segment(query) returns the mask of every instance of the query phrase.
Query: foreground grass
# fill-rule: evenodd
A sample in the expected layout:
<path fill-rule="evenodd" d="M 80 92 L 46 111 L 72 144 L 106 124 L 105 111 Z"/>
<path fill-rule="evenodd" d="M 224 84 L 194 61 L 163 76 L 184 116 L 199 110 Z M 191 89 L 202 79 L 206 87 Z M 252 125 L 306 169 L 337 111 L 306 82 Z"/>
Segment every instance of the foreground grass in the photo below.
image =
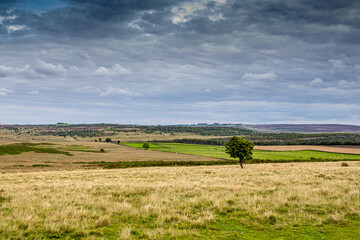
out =
<path fill-rule="evenodd" d="M 35 173 L 13 173 L 0 175 L 0 239 L 37 239 L 60 238 L 95 239 L 135 239 L 139 238 L 154 239 L 273 239 L 359 239 L 360 215 L 360 162 L 349 162 L 349 167 L 342 167 L 340 163 L 324 163 L 268 164 L 247 165 L 244 170 L 237 166 L 223 166 L 121 169 L 113 170 L 66 171 Z"/>
<path fill-rule="evenodd" d="M 257 150 L 253 150 L 253 162 L 269 162 L 310 161 L 343 160 L 360 160 L 360 155 L 348 154 L 333 153 L 317 151 L 275 151 Z M 174 152 L 187 154 L 191 154 L 210 157 L 218 158 L 231 159 L 228 154 L 225 153 L 225 147 L 219 146 L 204 145 L 192 144 L 170 143 L 162 143 L 160 144 L 150 144 L 150 150 L 157 151 Z M 125 145 L 138 148 L 142 148 L 143 143 L 121 143 Z"/>

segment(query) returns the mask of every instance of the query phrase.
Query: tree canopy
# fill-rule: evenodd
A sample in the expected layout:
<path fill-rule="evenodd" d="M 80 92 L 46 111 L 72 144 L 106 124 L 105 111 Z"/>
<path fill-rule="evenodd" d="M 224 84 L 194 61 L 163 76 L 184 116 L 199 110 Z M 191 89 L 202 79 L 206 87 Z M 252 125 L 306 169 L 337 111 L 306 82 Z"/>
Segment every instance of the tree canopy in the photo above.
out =
<path fill-rule="evenodd" d="M 252 142 L 236 136 L 232 136 L 229 140 L 225 145 L 226 150 L 224 151 L 227 153 L 232 157 L 235 158 L 239 158 L 239 161 L 242 168 L 243 168 L 243 164 L 244 160 L 247 160 L 252 158 L 252 151 L 254 147 L 254 143 L 252 143 Z"/>
<path fill-rule="evenodd" d="M 150 144 L 146 142 L 147 143 L 145 143 L 141 146 L 146 150 L 150 148 Z"/>

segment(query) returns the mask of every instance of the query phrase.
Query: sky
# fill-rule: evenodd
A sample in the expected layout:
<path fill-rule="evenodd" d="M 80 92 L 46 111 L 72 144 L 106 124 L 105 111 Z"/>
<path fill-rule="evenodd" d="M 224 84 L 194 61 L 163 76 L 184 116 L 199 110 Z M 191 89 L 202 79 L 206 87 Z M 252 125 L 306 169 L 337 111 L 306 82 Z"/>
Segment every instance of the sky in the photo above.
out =
<path fill-rule="evenodd" d="M 225 123 L 269 124 L 274 123 L 319 123 L 360 124 L 360 0 L 202 0 L 192 1 L 170 0 L 0 0 L 0 124 L 41 124 L 62 122 L 73 123 L 168 124 Z"/>

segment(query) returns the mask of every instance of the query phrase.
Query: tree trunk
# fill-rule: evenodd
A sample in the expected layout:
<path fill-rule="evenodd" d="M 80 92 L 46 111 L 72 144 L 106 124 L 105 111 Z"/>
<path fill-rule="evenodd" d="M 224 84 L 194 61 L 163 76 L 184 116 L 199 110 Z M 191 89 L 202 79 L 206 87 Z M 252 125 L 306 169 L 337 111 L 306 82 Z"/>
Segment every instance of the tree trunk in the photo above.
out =
<path fill-rule="evenodd" d="M 243 159 L 239 158 L 239 160 L 241 168 L 243 168 Z"/>

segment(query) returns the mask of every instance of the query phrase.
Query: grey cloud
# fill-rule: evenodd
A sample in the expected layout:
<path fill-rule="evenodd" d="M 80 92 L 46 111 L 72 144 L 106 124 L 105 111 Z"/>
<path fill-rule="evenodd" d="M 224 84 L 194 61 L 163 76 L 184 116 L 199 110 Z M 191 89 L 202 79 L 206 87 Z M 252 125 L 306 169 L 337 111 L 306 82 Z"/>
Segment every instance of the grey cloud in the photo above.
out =
<path fill-rule="evenodd" d="M 48 75 L 55 75 L 62 74 L 66 73 L 67 70 L 60 64 L 56 65 L 51 63 L 46 62 L 40 59 L 36 59 L 35 70 L 37 72 L 41 74 Z"/>
<path fill-rule="evenodd" d="M 6 77 L 14 75 L 19 75 L 28 76 L 28 77 L 33 75 L 34 73 L 34 72 L 29 65 L 19 67 L 15 67 L 3 65 L 0 65 L 0 77 Z"/>
<path fill-rule="evenodd" d="M 247 81 L 267 80 L 274 80 L 279 79 L 279 76 L 273 71 L 269 71 L 271 72 L 263 73 L 264 74 L 247 73 L 242 76 L 241 79 Z"/>
<path fill-rule="evenodd" d="M 9 89 L 4 88 L 0 88 L 0 96 L 5 96 L 10 93 L 14 93 L 14 91 Z"/>
<path fill-rule="evenodd" d="M 311 87 L 312 86 L 317 86 L 325 84 L 324 83 L 324 81 L 320 78 L 316 78 L 310 82 Z"/>
<path fill-rule="evenodd" d="M 131 73 L 131 70 L 127 68 L 126 68 L 119 64 L 116 64 L 111 67 L 107 68 L 103 66 L 102 66 L 95 70 L 93 74 L 96 76 L 101 77 L 114 77 L 126 75 Z"/>
<path fill-rule="evenodd" d="M 139 97 L 143 95 L 141 94 L 136 92 L 130 91 L 122 88 L 118 88 L 110 87 L 106 89 L 107 90 L 103 92 L 99 95 L 102 96 L 118 96 L 135 97 Z"/>
<path fill-rule="evenodd" d="M 306 121 L 315 120 L 360 122 L 352 111 L 358 110 L 359 78 L 359 17 L 360 8 L 358 1 L 299 1 L 295 0 L 249 1 L 228 0 L 222 3 L 204 0 L 194 1 L 94 1 L 68 0 L 61 7 L 42 12 L 34 12 L 30 9 L 16 9 L 9 3 L 1 6 L 0 15 L 6 18 L 15 14 L 17 19 L 5 19 L 0 26 L 0 68 L 1 88 L 14 90 L 2 98 L 2 103 L 14 104 L 20 108 L 26 106 L 26 115 L 40 119 L 56 119 L 56 109 L 51 117 L 44 116 L 39 108 L 59 109 L 67 114 L 76 112 L 74 101 L 89 121 L 129 121 L 133 119 L 148 119 L 143 121 L 149 123 L 171 123 L 180 120 L 184 122 L 214 120 L 219 122 L 240 121 Z M 345 106 L 341 113 L 350 117 L 346 120 L 325 106 L 335 106 L 338 110 L 341 106 Z M 8 31 L 8 26 L 25 26 L 22 30 Z M 71 122 L 81 121 L 82 115 L 78 112 Z M 6 110 L 16 117 L 22 114 Z M 324 108 L 316 113 L 315 106 Z M 296 107 L 299 112 L 291 110 Z"/>
<path fill-rule="evenodd" d="M 15 69 L 11 67 L 5 66 L 0 66 L 0 77 L 5 77 L 13 73 L 14 73 Z"/>

